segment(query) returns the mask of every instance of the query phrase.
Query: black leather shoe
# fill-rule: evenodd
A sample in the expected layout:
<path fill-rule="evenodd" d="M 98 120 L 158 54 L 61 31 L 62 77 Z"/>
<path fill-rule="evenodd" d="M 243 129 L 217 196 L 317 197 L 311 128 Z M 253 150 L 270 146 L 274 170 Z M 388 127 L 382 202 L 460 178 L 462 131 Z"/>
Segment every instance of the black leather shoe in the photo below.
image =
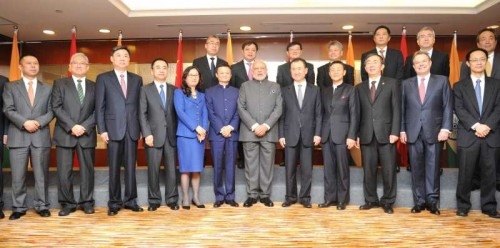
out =
<path fill-rule="evenodd" d="M 385 213 L 389 214 L 393 214 L 394 212 L 393 208 L 391 204 L 385 204 L 387 205 L 383 205 L 382 207 Z"/>
<path fill-rule="evenodd" d="M 443 168 L 440 168 L 439 173 L 440 177 L 443 173 Z"/>
<path fill-rule="evenodd" d="M 0 219 L 6 218 L 5 217 L 5 215 L 3 211 L 1 209 L 0 212 Z"/>
<path fill-rule="evenodd" d="M 108 216 L 113 216 L 117 214 L 119 210 L 118 208 L 109 208 L 108 211 Z"/>
<path fill-rule="evenodd" d="M 411 172 L 411 166 L 409 164 L 406 169 L 408 172 Z"/>
<path fill-rule="evenodd" d="M 233 200 L 226 200 L 225 203 L 233 207 L 239 207 L 239 204 Z"/>
<path fill-rule="evenodd" d="M 338 203 L 337 202 L 327 201 L 318 205 L 319 208 L 327 208 L 331 206 L 337 206 Z"/>
<path fill-rule="evenodd" d="M 179 205 L 176 203 L 168 203 L 167 206 L 172 210 L 179 210 Z"/>
<path fill-rule="evenodd" d="M 190 206 L 184 206 L 183 204 L 182 209 L 189 210 L 190 210 Z"/>
<path fill-rule="evenodd" d="M 216 201 L 213 205 L 214 208 L 218 208 L 222 206 L 224 202 L 222 201 Z"/>
<path fill-rule="evenodd" d="M 80 209 L 86 214 L 94 214 L 95 212 L 94 207 L 91 205 L 82 205 L 84 206 L 80 206 Z"/>
<path fill-rule="evenodd" d="M 498 212 L 494 210 L 495 211 L 483 212 L 482 213 L 487 215 L 492 218 L 500 218 L 500 213 L 498 213 Z"/>
<path fill-rule="evenodd" d="M 273 207 L 274 205 L 274 204 L 269 197 L 264 197 L 266 198 L 261 198 L 260 201 L 262 203 L 266 206 L 269 207 Z"/>
<path fill-rule="evenodd" d="M 369 202 L 365 204 L 360 206 L 359 209 L 362 210 L 368 210 L 372 208 L 376 208 L 380 207 L 380 204 L 377 202 Z"/>
<path fill-rule="evenodd" d="M 42 210 L 41 210 L 36 213 L 38 214 L 42 217 L 50 217 L 51 215 L 50 211 L 46 209 Z"/>
<path fill-rule="evenodd" d="M 143 208 L 137 205 L 132 205 L 134 206 L 126 206 L 123 208 L 130 210 L 134 212 L 143 212 Z"/>
<path fill-rule="evenodd" d="M 467 217 L 468 215 L 468 211 L 464 210 L 457 210 L 456 215 L 462 217 Z"/>
<path fill-rule="evenodd" d="M 296 201 L 284 200 L 286 201 L 282 203 L 282 207 L 289 207 L 294 204 L 296 203 Z"/>
<path fill-rule="evenodd" d="M 196 204 L 194 200 L 192 200 L 192 205 L 196 206 L 198 208 L 205 208 L 205 205 L 203 204 Z"/>
<path fill-rule="evenodd" d="M 76 211 L 76 207 L 70 208 L 72 207 L 64 207 L 59 211 L 58 215 L 61 216 L 66 216 Z"/>
<path fill-rule="evenodd" d="M 426 207 L 421 205 L 416 205 L 411 209 L 411 213 L 419 213 L 424 210 L 426 209 Z"/>
<path fill-rule="evenodd" d="M 147 211 L 156 211 L 160 206 L 156 204 L 151 204 L 153 205 L 149 205 Z"/>
<path fill-rule="evenodd" d="M 243 206 L 246 207 L 252 207 L 253 205 L 253 204 L 257 203 L 257 199 L 255 198 L 250 197 L 244 202 Z"/>
<path fill-rule="evenodd" d="M 245 167 L 244 164 L 244 160 L 242 159 L 238 159 L 236 163 L 237 168 L 242 169 L 246 168 Z"/>
<path fill-rule="evenodd" d="M 18 219 L 26 214 L 23 212 L 14 212 L 10 215 L 9 220 L 14 220 Z"/>
<path fill-rule="evenodd" d="M 345 210 L 346 208 L 346 203 L 341 202 L 339 203 L 338 204 L 336 208 L 338 209 L 336 210 Z"/>
<path fill-rule="evenodd" d="M 429 210 L 431 214 L 440 215 L 440 211 L 436 203 L 432 203 L 429 207 Z"/>
<path fill-rule="evenodd" d="M 312 208 L 312 206 L 310 202 L 311 201 L 305 201 L 301 202 L 301 205 L 305 208 Z"/>
<path fill-rule="evenodd" d="M 399 173 L 400 171 L 400 166 L 396 166 L 396 173 Z"/>

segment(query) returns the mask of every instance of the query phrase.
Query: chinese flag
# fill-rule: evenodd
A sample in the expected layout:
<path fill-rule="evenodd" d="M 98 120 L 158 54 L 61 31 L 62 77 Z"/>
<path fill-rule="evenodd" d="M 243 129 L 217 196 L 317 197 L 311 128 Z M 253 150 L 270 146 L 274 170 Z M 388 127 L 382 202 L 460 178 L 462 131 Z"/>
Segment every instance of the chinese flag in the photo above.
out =
<path fill-rule="evenodd" d="M 9 72 L 9 81 L 13 81 L 21 79 L 21 73 L 19 67 L 19 60 L 20 58 L 18 46 L 18 40 L 17 36 L 18 32 L 17 26 L 14 30 L 14 32 L 12 44 L 11 58 Z"/>
<path fill-rule="evenodd" d="M 408 52 L 406 40 L 406 29 L 407 28 L 403 27 L 402 35 L 401 38 L 400 49 L 403 56 L 403 63 L 404 63 L 408 55 Z"/>
<path fill-rule="evenodd" d="M 175 86 L 178 88 L 180 88 L 182 83 L 183 65 L 182 43 L 182 31 L 179 32 L 178 47 L 177 55 L 176 68 L 176 75 Z"/>

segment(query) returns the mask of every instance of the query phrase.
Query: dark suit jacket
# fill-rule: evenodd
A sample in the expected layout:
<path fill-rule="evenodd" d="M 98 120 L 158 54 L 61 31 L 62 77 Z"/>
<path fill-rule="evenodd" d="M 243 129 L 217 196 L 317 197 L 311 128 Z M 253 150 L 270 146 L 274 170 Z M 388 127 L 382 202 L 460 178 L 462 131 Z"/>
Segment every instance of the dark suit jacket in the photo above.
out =
<path fill-rule="evenodd" d="M 166 105 L 165 109 L 163 108 L 160 96 L 157 88 L 154 82 L 151 83 L 143 86 L 140 93 L 140 101 L 139 120 L 142 134 L 144 138 L 150 135 L 154 136 L 153 143 L 154 147 L 163 147 L 168 140 L 170 146 L 176 147 L 177 115 L 174 106 L 174 94 L 175 88 L 173 85 L 166 83 Z"/>
<path fill-rule="evenodd" d="M 277 72 L 277 77 L 276 82 L 282 87 L 289 86 L 287 85 L 293 84 L 294 80 L 291 76 L 290 67 L 290 61 L 279 66 Z M 306 77 L 306 79 L 307 83 L 315 85 L 315 79 L 314 66 L 310 63 L 306 62 L 308 70 Z"/>
<path fill-rule="evenodd" d="M 422 139 L 431 144 L 438 143 L 438 135 L 441 129 L 452 130 L 453 122 L 453 94 L 450 87 L 449 82 L 447 77 L 440 75 L 435 75 L 431 74 L 426 91 L 424 103 L 421 103 L 419 92 L 419 83 L 417 77 L 407 79 L 402 82 L 402 100 L 401 109 L 402 113 L 401 126 L 401 132 L 406 132 L 407 138 L 409 143 L 415 143 L 422 129 L 423 135 Z"/>
<path fill-rule="evenodd" d="M 318 73 L 316 82 L 317 86 L 318 86 L 322 88 L 326 88 L 332 86 L 332 81 L 329 75 L 329 69 L 330 63 L 326 63 L 318 68 Z M 354 85 L 354 69 L 352 66 L 345 64 L 345 67 L 346 73 L 343 78 L 343 83 L 348 83 L 346 84 Z"/>
<path fill-rule="evenodd" d="M 500 79 L 500 53 L 495 53 L 494 55 L 492 67 L 491 75 L 490 77 L 498 79 Z M 465 62 L 464 60 L 461 65 L 460 72 L 460 80 L 463 80 L 467 78 L 470 78 L 471 73 L 470 69 Z"/>
<path fill-rule="evenodd" d="M 97 128 L 99 133 L 108 132 L 109 140 L 123 140 L 127 130 L 132 140 L 138 140 L 140 135 L 139 114 L 139 106 L 140 90 L 143 83 L 141 77 L 131 72 L 127 72 L 127 97 L 125 98 L 123 94 L 117 77 L 114 71 L 110 71 L 98 75 L 96 81 L 96 98 L 95 111 L 97 123 Z"/>
<path fill-rule="evenodd" d="M 450 68 L 449 65 L 449 57 L 447 53 L 444 53 L 439 51 L 435 49 L 433 49 L 431 59 L 432 63 L 430 73 L 431 71 L 431 74 L 439 75 L 443 75 L 444 76 L 449 77 Z M 406 60 L 404 70 L 404 79 L 407 79 L 416 76 L 416 72 L 413 68 L 413 55 L 409 55 Z"/>
<path fill-rule="evenodd" d="M 8 127 L 8 122 L 7 118 L 5 118 L 3 111 L 0 111 L 0 136 L 2 140 L 4 135 L 8 133 L 6 131 Z M 0 97 L 3 93 L 5 84 L 10 80 L 6 77 L 0 75 Z M 0 110 L 4 109 L 3 108 L 3 101 L 0 101 Z M 0 147 L 3 147 L 3 141 L 0 141 Z M 0 154 L 0 158 L 3 156 L 1 156 L 3 153 L 3 151 L 0 151 L 2 154 Z M 1 167 L 2 162 L 0 159 L 0 165 Z"/>
<path fill-rule="evenodd" d="M 90 148 L 96 146 L 96 134 L 95 109 L 95 83 L 87 79 L 85 82 L 85 96 L 83 104 L 80 103 L 76 87 L 72 77 L 60 79 L 54 81 L 52 93 L 51 103 L 54 114 L 57 119 L 54 129 L 53 139 L 56 146 L 67 147 L 74 147 L 78 143 L 83 147 Z M 71 130 L 75 124 L 82 125 L 86 130 L 85 134 L 79 137 L 73 136 Z"/>
<path fill-rule="evenodd" d="M 50 147 L 51 145 L 49 124 L 53 117 L 53 112 L 50 104 L 52 87 L 38 80 L 36 88 L 34 106 L 31 106 L 26 88 L 22 79 L 6 84 L 3 93 L 3 109 L 5 116 L 9 119 L 10 123 L 8 130 L 8 147 L 27 147 L 31 145 L 38 147 Z M 36 132 L 32 133 L 25 131 L 23 124 L 28 120 L 37 120 L 41 127 Z"/>
<path fill-rule="evenodd" d="M 230 83 L 230 85 L 239 89 L 243 83 L 249 80 L 247 72 L 244 64 L 244 60 L 242 60 L 231 66 L 231 70 L 232 76 Z"/>
<path fill-rule="evenodd" d="M 480 116 L 474 88 L 472 80 L 469 78 L 460 81 L 454 84 L 455 112 L 459 119 L 458 130 L 457 145 L 461 147 L 468 147 L 479 139 L 475 136 L 475 131 L 471 129 L 472 125 L 479 123 L 485 124 L 491 128 L 489 135 L 485 139 L 490 147 L 500 147 L 500 134 L 499 130 L 500 124 L 500 80 L 486 77 L 485 82 L 484 96 L 482 110 L 482 115 Z"/>
<path fill-rule="evenodd" d="M 306 87 L 303 99 L 302 108 L 300 108 L 294 85 L 292 84 L 284 87 L 281 92 L 283 101 L 282 108 L 282 114 L 279 123 L 279 138 L 285 138 L 287 146 L 297 146 L 300 139 L 305 147 L 310 147 L 314 146 L 313 139 L 314 136 L 321 136 L 322 113 L 321 112 L 321 97 L 319 87 L 306 83 Z"/>
<path fill-rule="evenodd" d="M 374 135 L 379 143 L 385 144 L 389 143 L 389 136 L 394 135 L 399 136 L 400 131 L 401 109 L 400 103 L 401 95 L 399 84 L 396 79 L 384 77 L 381 78 L 377 88 L 374 104 L 370 101 L 370 96 L 369 81 L 364 81 L 356 86 L 360 106 L 360 123 L 359 132 L 360 144 L 368 144 L 371 142 Z"/>
<path fill-rule="evenodd" d="M 238 89 L 229 85 L 225 89 L 220 85 L 216 85 L 206 90 L 205 95 L 210 125 L 209 134 L 209 141 L 223 141 L 226 139 L 220 133 L 221 128 L 224 126 L 231 125 L 234 129 L 229 140 L 238 141 L 239 135 L 239 122 L 240 122 L 237 105 L 239 93 Z"/>
<path fill-rule="evenodd" d="M 400 50 L 393 49 L 388 47 L 387 49 L 384 61 L 384 68 L 382 76 L 394 78 L 398 80 L 402 80 L 404 75 L 403 71 L 404 67 L 404 63 L 403 56 Z M 362 54 L 361 59 L 361 77 L 362 81 L 368 80 L 368 75 L 364 67 L 364 61 L 366 60 L 366 56 L 373 53 L 377 54 L 378 53 L 376 49 L 374 49 Z"/>
<path fill-rule="evenodd" d="M 337 88 L 333 93 L 333 86 L 323 89 L 321 94 L 322 104 L 322 111 L 323 115 L 322 122 L 322 133 L 321 137 L 322 143 L 326 143 L 330 139 L 336 144 L 346 144 L 346 139 L 348 138 L 356 140 L 359 126 L 359 106 L 357 93 L 353 85 L 342 83 Z"/>
<path fill-rule="evenodd" d="M 200 70 L 201 74 L 201 78 L 202 82 L 200 91 L 203 92 L 207 89 L 213 86 L 218 84 L 218 80 L 214 75 L 213 77 L 210 69 L 210 65 L 208 62 L 207 57 L 205 54 L 204 56 L 194 59 L 192 64 Z M 215 67 L 222 65 L 228 65 L 228 63 L 224 60 L 217 56 L 217 61 L 215 65 Z"/>

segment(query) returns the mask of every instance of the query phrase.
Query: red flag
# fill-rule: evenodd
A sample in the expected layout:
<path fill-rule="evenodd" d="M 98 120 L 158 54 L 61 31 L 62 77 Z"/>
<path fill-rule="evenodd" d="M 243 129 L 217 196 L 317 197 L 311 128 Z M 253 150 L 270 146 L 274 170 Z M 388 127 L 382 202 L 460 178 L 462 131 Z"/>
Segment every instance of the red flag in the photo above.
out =
<path fill-rule="evenodd" d="M 73 26 L 72 31 L 71 43 L 70 48 L 69 56 L 69 60 L 71 63 L 71 58 L 73 54 L 75 54 L 77 50 L 76 43 L 76 26 Z M 69 70 L 67 76 L 70 77 L 72 76 L 72 74 Z"/>
<path fill-rule="evenodd" d="M 353 67 L 355 66 L 354 51 L 352 41 L 352 37 L 351 33 L 349 33 L 348 48 L 347 47 L 346 64 L 347 64 Z"/>
<path fill-rule="evenodd" d="M 233 63 L 233 56 L 232 47 L 232 43 L 230 31 L 229 29 L 227 32 L 228 37 L 226 49 L 226 59 L 229 65 L 232 65 Z"/>
<path fill-rule="evenodd" d="M 175 86 L 178 88 L 180 88 L 182 83 L 183 65 L 182 43 L 182 29 L 179 33 L 178 46 L 177 56 L 176 69 L 176 75 Z"/>
<path fill-rule="evenodd" d="M 117 46 L 122 46 L 122 32 L 120 29 L 117 43 Z"/>
<path fill-rule="evenodd" d="M 460 63 L 457 48 L 457 33 L 455 30 L 454 35 L 454 37 L 452 42 L 450 54 L 450 60 L 449 62 L 450 66 L 450 70 L 449 81 L 451 86 L 453 87 L 453 84 L 459 81 L 460 75 Z"/>
<path fill-rule="evenodd" d="M 14 32 L 12 44 L 11 59 L 10 63 L 9 76 L 9 81 L 13 81 L 21 79 L 21 73 L 19 67 L 19 61 L 20 57 L 19 53 L 18 42 L 17 33 L 18 35 L 18 28 L 14 26 Z"/>
<path fill-rule="evenodd" d="M 408 52 L 406 40 L 406 27 L 403 27 L 401 39 L 400 49 L 403 56 L 403 63 L 404 63 L 408 55 Z"/>

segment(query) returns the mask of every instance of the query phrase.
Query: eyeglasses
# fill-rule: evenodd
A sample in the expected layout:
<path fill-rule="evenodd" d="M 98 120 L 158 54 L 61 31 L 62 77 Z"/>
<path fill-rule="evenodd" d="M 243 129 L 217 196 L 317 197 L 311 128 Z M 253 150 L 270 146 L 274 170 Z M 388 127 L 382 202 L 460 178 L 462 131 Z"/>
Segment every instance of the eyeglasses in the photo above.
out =
<path fill-rule="evenodd" d="M 87 63 L 83 63 L 85 62 L 80 63 L 76 62 L 71 62 L 71 65 L 76 66 L 83 66 L 90 65 Z"/>
<path fill-rule="evenodd" d="M 199 74 L 188 74 L 188 76 L 195 77 L 199 77 Z"/>
<path fill-rule="evenodd" d="M 470 59 L 469 62 L 474 63 L 482 63 L 486 62 L 486 58 L 478 58 L 476 59 Z"/>

